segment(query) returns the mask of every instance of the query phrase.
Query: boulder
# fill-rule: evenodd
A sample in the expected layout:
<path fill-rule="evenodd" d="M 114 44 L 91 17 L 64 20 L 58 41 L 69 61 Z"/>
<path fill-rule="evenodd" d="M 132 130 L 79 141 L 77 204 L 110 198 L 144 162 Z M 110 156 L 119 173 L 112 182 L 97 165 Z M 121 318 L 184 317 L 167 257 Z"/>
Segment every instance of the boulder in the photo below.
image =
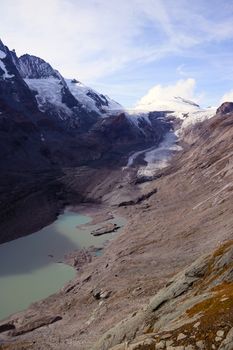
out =
<path fill-rule="evenodd" d="M 114 223 L 109 223 L 102 227 L 92 231 L 91 234 L 94 236 L 98 236 L 110 233 L 117 231 L 117 230 L 121 227 Z"/>
<path fill-rule="evenodd" d="M 32 331 L 39 328 L 56 322 L 62 320 L 62 317 L 60 316 L 43 316 L 45 317 L 38 318 L 31 321 L 17 328 L 10 332 L 10 335 L 13 336 L 18 336 Z"/>

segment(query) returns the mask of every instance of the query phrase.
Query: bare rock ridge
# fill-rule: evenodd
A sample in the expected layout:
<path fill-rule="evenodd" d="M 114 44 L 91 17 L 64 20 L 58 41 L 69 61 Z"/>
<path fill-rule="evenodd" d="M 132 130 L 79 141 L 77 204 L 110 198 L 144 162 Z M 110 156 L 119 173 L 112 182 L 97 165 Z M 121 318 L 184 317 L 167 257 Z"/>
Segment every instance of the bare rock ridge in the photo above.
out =
<path fill-rule="evenodd" d="M 60 74 L 52 68 L 50 64 L 46 62 L 42 59 L 33 55 L 25 54 L 18 58 L 15 54 L 14 57 L 14 62 L 16 65 L 23 79 L 38 79 L 52 77 L 56 78 L 60 78 Z"/>
<path fill-rule="evenodd" d="M 217 109 L 216 113 L 219 114 L 224 115 L 230 113 L 232 113 L 233 111 L 233 102 L 226 102 L 224 103 Z"/>

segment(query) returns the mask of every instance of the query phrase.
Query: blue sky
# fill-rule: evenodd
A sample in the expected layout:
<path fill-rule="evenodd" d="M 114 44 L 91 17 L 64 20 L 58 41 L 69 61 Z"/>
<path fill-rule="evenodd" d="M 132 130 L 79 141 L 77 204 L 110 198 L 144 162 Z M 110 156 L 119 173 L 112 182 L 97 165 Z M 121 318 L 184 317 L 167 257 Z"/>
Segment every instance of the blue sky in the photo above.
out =
<path fill-rule="evenodd" d="M 192 99 L 204 106 L 211 105 L 217 105 L 224 100 L 233 100 L 233 0 L 197 0 L 193 3 L 189 0 L 42 0 L 1 0 L 0 25 L 1 40 L 11 48 L 15 48 L 19 55 L 27 52 L 41 57 L 48 61 L 67 78 L 75 77 L 83 82 L 112 97 L 127 107 L 132 106 L 153 87 L 159 84 L 165 92 L 167 86 L 174 86 L 174 93 L 178 95 L 180 91 L 176 89 L 178 81 L 182 80 L 183 87 L 187 86 L 187 93 L 184 97 Z"/>

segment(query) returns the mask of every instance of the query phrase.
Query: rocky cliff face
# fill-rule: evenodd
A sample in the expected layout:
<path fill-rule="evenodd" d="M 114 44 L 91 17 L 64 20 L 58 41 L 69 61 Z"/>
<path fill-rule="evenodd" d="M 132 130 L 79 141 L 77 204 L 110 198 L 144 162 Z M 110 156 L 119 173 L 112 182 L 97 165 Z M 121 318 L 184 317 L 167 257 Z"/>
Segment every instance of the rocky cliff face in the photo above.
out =
<path fill-rule="evenodd" d="M 232 113 L 233 111 L 233 102 L 227 102 L 223 103 L 217 110 L 216 113 L 222 115 L 229 114 L 227 113 Z"/>

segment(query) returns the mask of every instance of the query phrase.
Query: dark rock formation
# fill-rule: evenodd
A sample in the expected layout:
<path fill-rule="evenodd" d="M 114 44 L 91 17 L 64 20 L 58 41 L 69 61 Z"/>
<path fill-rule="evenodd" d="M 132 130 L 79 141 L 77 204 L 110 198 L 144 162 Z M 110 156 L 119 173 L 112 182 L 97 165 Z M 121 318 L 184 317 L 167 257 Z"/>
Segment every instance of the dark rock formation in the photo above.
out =
<path fill-rule="evenodd" d="M 232 113 L 233 111 L 233 102 L 225 102 L 217 109 L 216 113 L 218 114 L 225 115 L 225 114 Z"/>
<path fill-rule="evenodd" d="M 0 327 L 0 333 L 1 333 L 11 330 L 15 329 L 15 324 L 14 326 L 13 322 L 6 322 L 8 323 L 1 324 Z"/>
<path fill-rule="evenodd" d="M 121 227 L 114 223 L 109 223 L 104 226 L 93 231 L 90 233 L 94 236 L 98 236 L 110 233 L 117 231 L 117 230 Z"/>
<path fill-rule="evenodd" d="M 34 319 L 23 325 L 11 331 L 11 335 L 14 336 L 18 336 L 32 331 L 39 328 L 59 321 L 63 319 L 62 318 L 61 316 L 43 316 Z"/>
<path fill-rule="evenodd" d="M 125 206 L 134 205 L 138 204 L 149 198 L 157 192 L 157 188 L 156 188 L 151 191 L 150 191 L 147 193 L 141 195 L 135 199 L 134 199 L 127 201 L 122 202 L 117 205 L 120 207 Z"/>
<path fill-rule="evenodd" d="M 96 288 L 98 289 L 94 289 L 92 292 L 93 297 L 98 300 L 103 299 L 108 299 L 110 296 L 112 292 L 112 291 L 107 290 L 103 290 Z"/>
<path fill-rule="evenodd" d="M 52 77 L 56 78 L 60 78 L 60 74 L 52 68 L 50 64 L 46 62 L 42 59 L 38 57 L 32 55 L 26 54 L 24 54 L 17 59 L 17 57 L 15 54 L 14 62 L 16 65 L 19 71 L 22 78 L 37 79 Z"/>
<path fill-rule="evenodd" d="M 232 262 L 233 246 L 232 242 L 229 242 L 219 247 L 212 255 L 199 258 L 189 267 L 175 276 L 166 286 L 157 293 L 147 306 L 127 318 L 108 331 L 94 347 L 97 350 L 123 350 L 125 347 L 125 341 L 129 341 L 129 349 L 140 349 L 144 350 L 153 349 L 181 349 L 188 350 L 217 348 L 223 350 L 229 350 L 233 348 L 232 308 L 233 308 L 232 297 L 233 279 L 228 278 L 229 274 L 232 269 Z M 136 332 L 139 335 L 134 340 Z M 220 264 L 224 260 L 224 267 Z"/>

